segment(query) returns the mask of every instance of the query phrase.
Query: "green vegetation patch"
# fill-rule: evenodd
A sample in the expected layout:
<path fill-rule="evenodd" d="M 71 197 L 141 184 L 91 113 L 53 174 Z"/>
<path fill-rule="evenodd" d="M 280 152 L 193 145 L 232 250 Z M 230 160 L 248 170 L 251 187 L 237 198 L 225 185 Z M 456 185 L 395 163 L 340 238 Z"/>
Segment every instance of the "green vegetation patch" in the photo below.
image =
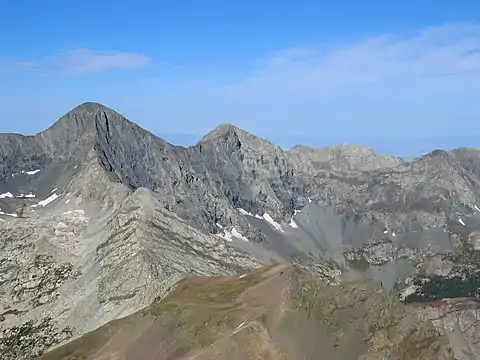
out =
<path fill-rule="evenodd" d="M 439 276 L 428 278 L 414 279 L 414 285 L 418 286 L 417 291 L 406 298 L 404 303 L 437 301 L 442 299 L 449 298 L 469 297 L 478 298 L 480 297 L 480 273 L 476 273 L 464 278 L 457 276 L 448 278 Z"/>

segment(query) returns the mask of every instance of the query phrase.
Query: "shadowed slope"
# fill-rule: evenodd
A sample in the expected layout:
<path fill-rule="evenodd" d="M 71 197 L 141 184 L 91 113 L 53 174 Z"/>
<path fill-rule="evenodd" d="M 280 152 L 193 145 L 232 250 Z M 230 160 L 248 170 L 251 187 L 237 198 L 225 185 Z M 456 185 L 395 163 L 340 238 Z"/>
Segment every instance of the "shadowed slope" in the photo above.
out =
<path fill-rule="evenodd" d="M 131 190 L 143 187 L 162 193 L 162 205 L 204 230 L 213 233 L 218 231 L 217 222 L 223 226 L 235 226 L 244 232 L 247 238 L 255 236 L 244 217 L 238 213 L 237 208 L 262 216 L 266 213 L 279 223 L 289 222 L 295 211 L 304 207 L 311 198 L 341 214 L 356 214 L 398 233 L 440 226 L 456 216 L 472 214 L 480 204 L 480 153 L 471 149 L 461 149 L 450 152 L 435 151 L 410 163 L 398 158 L 376 154 L 369 148 L 346 144 L 322 149 L 297 146 L 289 151 L 285 151 L 266 140 L 231 125 L 221 125 L 208 134 L 194 146 L 184 148 L 172 145 L 141 128 L 113 110 L 99 104 L 85 103 L 72 110 L 47 130 L 35 136 L 0 135 L 0 193 L 10 192 L 15 195 L 19 192 L 18 183 L 11 177 L 22 172 L 37 169 L 42 170 L 33 177 L 23 177 L 26 182 L 21 188 L 26 191 L 36 190 L 40 183 L 52 183 L 58 176 L 64 189 L 71 179 L 84 174 L 82 167 L 95 162 L 96 173 Z M 85 176 L 81 184 L 76 184 L 75 188 L 90 187 Z M 89 196 L 95 189 L 91 189 L 82 195 Z M 94 199 L 101 198 L 99 193 Z"/>

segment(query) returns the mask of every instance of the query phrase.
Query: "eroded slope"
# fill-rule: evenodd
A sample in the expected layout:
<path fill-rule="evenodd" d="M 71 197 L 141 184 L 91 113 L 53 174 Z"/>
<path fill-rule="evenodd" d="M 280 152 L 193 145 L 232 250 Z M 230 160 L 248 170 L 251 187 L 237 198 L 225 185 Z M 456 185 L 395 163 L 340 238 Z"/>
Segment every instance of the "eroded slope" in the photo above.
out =
<path fill-rule="evenodd" d="M 191 226 L 184 220 L 160 206 L 157 196 L 146 189 L 139 189 L 120 203 L 120 208 L 109 213 L 80 209 L 58 212 L 48 215 L 11 220 L 0 224 L 2 239 L 0 266 L 3 271 L 0 286 L 2 301 L 0 305 L 1 322 L 0 352 L 2 359 L 30 359 L 63 340 L 80 335 L 116 318 L 129 314 L 150 304 L 154 299 L 163 297 L 174 283 L 188 274 L 208 275 L 233 274 L 246 268 L 254 268 L 260 265 L 258 261 L 233 247 L 222 238 L 206 234 Z M 65 200 L 60 198 L 57 205 L 57 210 Z"/>

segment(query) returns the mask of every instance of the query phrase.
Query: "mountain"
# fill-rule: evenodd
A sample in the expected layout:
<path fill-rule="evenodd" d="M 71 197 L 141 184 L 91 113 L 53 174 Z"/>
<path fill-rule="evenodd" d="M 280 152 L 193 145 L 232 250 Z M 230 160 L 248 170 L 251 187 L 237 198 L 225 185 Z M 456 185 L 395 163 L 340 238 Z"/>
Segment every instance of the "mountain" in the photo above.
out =
<path fill-rule="evenodd" d="M 70 111 L 47 130 L 34 136 L 0 133 L 0 330 L 0 353 L 4 359 L 31 359 L 68 340 L 77 338 L 114 320 L 128 316 L 161 301 L 178 281 L 190 275 L 205 276 L 233 275 L 272 264 L 288 263 L 333 288 L 348 282 L 375 281 L 386 291 L 398 296 L 412 312 L 420 312 L 425 320 L 429 309 L 415 305 L 440 301 L 442 296 L 476 298 L 476 292 L 465 289 L 464 283 L 476 284 L 476 258 L 480 228 L 480 151 L 464 148 L 451 151 L 437 150 L 411 161 L 375 153 L 372 149 L 348 144 L 318 149 L 298 145 L 287 151 L 234 125 L 223 124 L 207 134 L 194 147 L 175 146 L 153 135 L 113 110 L 96 103 L 85 103 Z M 462 340 L 472 345 L 473 353 L 479 355 L 480 350 L 470 332 L 465 331 Z M 458 342 L 450 341 L 450 346 L 460 360 L 464 356 Z M 444 291 L 444 283 L 453 284 L 453 291 Z M 438 330 L 444 333 L 446 326 L 433 322 Z"/>
<path fill-rule="evenodd" d="M 331 146 L 320 149 L 302 145 L 297 145 L 291 148 L 289 152 L 296 163 L 301 164 L 300 169 L 307 170 L 310 174 L 314 174 L 320 171 L 331 170 L 339 172 L 356 171 L 364 171 L 395 167 L 407 162 L 402 159 L 393 156 L 377 154 L 374 150 L 368 147 L 345 143 L 336 146 Z"/>

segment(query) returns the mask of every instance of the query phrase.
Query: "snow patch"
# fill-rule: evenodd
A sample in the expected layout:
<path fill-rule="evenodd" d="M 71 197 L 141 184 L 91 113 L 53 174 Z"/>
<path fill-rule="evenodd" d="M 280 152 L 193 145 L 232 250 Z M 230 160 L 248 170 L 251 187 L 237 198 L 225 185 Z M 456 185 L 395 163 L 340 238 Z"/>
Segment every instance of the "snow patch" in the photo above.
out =
<path fill-rule="evenodd" d="M 18 215 L 14 213 L 5 213 L 5 212 L 0 210 L 0 215 L 4 215 L 14 217 L 18 217 Z"/>
<path fill-rule="evenodd" d="M 55 200 L 60 196 L 55 193 L 53 194 L 47 198 L 41 201 L 36 205 L 44 207 L 46 206 Z"/>
<path fill-rule="evenodd" d="M 309 203 L 313 202 L 312 201 L 309 197 L 307 198 Z"/>
<path fill-rule="evenodd" d="M 244 215 L 253 216 L 253 214 L 249 212 L 242 208 L 238 208 L 237 210 L 242 214 Z"/>
<path fill-rule="evenodd" d="M 294 220 L 293 218 L 292 218 L 289 224 L 290 226 L 294 228 L 298 228 L 298 226 Z"/>
<path fill-rule="evenodd" d="M 28 193 L 30 194 L 21 194 L 18 196 L 16 197 L 19 198 L 35 198 L 35 194 L 34 194 Z"/>
<path fill-rule="evenodd" d="M 249 240 L 239 232 L 237 231 L 235 227 L 233 227 L 232 230 L 232 234 L 233 236 L 248 242 Z"/>
<path fill-rule="evenodd" d="M 8 192 L 6 193 L 0 194 L 0 199 L 11 198 L 13 198 L 14 197 L 12 193 Z"/>
<path fill-rule="evenodd" d="M 461 225 L 466 226 L 466 225 L 462 219 L 460 218 L 459 217 L 458 221 Z"/>
<path fill-rule="evenodd" d="M 302 212 L 300 211 L 302 210 L 294 210 L 294 216 L 298 213 Z"/>
<path fill-rule="evenodd" d="M 216 234 L 219 236 L 229 242 L 233 241 L 233 237 L 235 237 L 245 241 L 247 242 L 250 241 L 237 230 L 233 227 L 231 232 L 227 230 L 223 230 L 225 231 L 221 234 Z"/>
<path fill-rule="evenodd" d="M 238 277 L 240 278 L 240 279 L 245 277 L 248 275 L 244 274 Z"/>
<path fill-rule="evenodd" d="M 71 199 L 67 199 L 69 200 L 66 200 L 65 204 L 66 202 L 66 204 L 70 203 Z"/>
<path fill-rule="evenodd" d="M 57 188 L 54 188 L 51 192 L 51 193 L 55 193 L 57 190 Z"/>
<path fill-rule="evenodd" d="M 68 211 L 63 213 L 64 215 L 68 215 L 76 213 L 77 214 L 82 215 L 86 214 L 83 212 L 85 211 L 80 209 L 78 210 Z"/>
<path fill-rule="evenodd" d="M 264 213 L 263 218 L 274 227 L 277 231 L 284 232 L 280 224 L 275 221 L 268 213 Z"/>
<path fill-rule="evenodd" d="M 263 217 L 257 214 L 256 213 L 255 218 L 259 219 L 263 219 Z"/>
<path fill-rule="evenodd" d="M 388 232 L 388 230 L 384 230 L 384 232 L 382 233 L 387 234 Z"/>
<path fill-rule="evenodd" d="M 480 210 L 478 206 L 476 205 L 473 207 L 477 210 L 475 211 L 479 211 L 480 213 Z"/>
<path fill-rule="evenodd" d="M 215 223 L 217 224 L 215 225 L 221 229 L 223 229 L 223 226 L 218 223 Z"/>
<path fill-rule="evenodd" d="M 30 175 L 33 175 L 41 171 L 40 169 L 36 169 L 34 170 L 27 171 L 23 170 L 20 172 L 22 174 Z M 19 173 L 15 173 L 13 175 L 12 173 L 12 178 L 19 174 Z"/>
<path fill-rule="evenodd" d="M 233 241 L 232 234 L 227 230 L 225 230 L 224 233 L 220 234 L 216 234 L 225 240 L 229 242 L 232 242 Z"/>
<path fill-rule="evenodd" d="M 396 236 L 395 232 L 392 232 L 392 237 L 396 237 Z"/>
<path fill-rule="evenodd" d="M 22 173 L 24 173 L 28 175 L 33 175 L 41 171 L 40 169 L 35 169 L 37 170 L 27 171 L 22 171 Z"/>
<path fill-rule="evenodd" d="M 6 221 L 0 218 L 0 221 L 2 222 Z"/>

